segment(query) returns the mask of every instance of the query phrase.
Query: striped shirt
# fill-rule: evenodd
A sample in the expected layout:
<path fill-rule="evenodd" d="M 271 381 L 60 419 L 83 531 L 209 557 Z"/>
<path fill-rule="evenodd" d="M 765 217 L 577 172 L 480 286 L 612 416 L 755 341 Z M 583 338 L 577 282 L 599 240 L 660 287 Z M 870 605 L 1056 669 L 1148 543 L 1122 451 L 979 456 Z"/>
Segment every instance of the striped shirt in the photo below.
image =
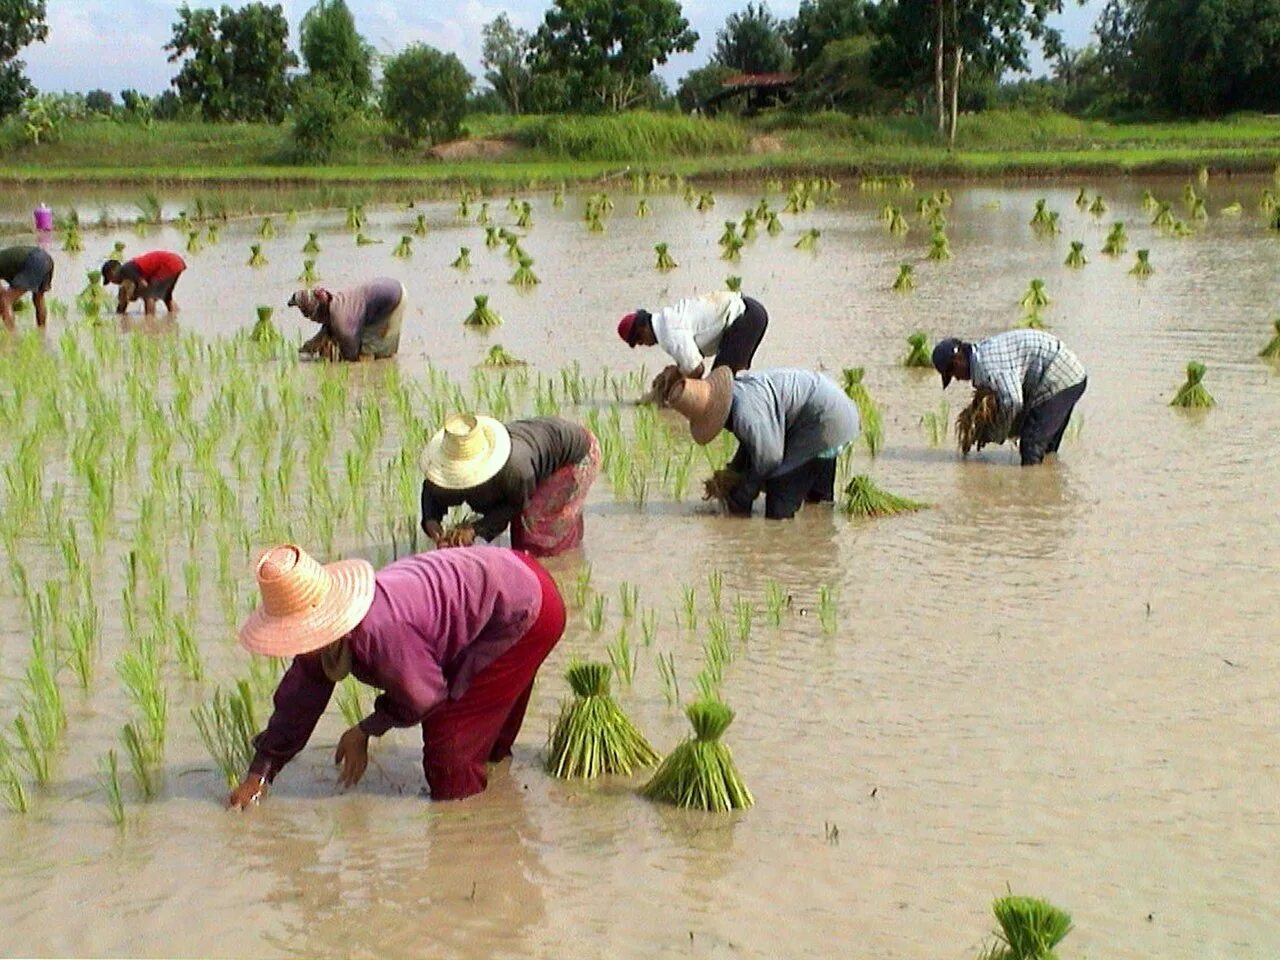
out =
<path fill-rule="evenodd" d="M 1057 337 L 1040 330 L 1018 329 L 993 336 L 973 345 L 970 363 L 971 378 L 975 388 L 985 388 L 995 392 L 1000 417 L 995 425 L 997 435 L 1006 437 L 1021 414 L 1042 404 L 1055 395 L 1086 380 L 1086 371 L 1076 355 Z"/>

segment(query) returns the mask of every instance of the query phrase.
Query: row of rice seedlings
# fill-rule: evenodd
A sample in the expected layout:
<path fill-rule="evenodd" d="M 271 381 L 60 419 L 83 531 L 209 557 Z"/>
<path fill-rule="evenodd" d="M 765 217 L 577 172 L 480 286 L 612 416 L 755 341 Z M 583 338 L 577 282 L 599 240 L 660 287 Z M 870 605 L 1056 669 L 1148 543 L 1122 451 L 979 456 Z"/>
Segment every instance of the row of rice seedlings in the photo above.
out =
<path fill-rule="evenodd" d="M 637 653 L 631 644 L 627 626 L 623 624 L 614 643 L 605 648 L 614 671 L 620 683 L 630 688 L 633 682 L 637 665 Z"/>
<path fill-rule="evenodd" d="M 252 741 L 259 729 L 254 707 L 254 699 L 252 689 L 247 681 L 239 680 L 229 692 L 217 687 L 211 700 L 193 709 L 192 718 L 206 749 L 217 765 L 229 787 L 234 787 L 252 760 L 254 752 Z"/>

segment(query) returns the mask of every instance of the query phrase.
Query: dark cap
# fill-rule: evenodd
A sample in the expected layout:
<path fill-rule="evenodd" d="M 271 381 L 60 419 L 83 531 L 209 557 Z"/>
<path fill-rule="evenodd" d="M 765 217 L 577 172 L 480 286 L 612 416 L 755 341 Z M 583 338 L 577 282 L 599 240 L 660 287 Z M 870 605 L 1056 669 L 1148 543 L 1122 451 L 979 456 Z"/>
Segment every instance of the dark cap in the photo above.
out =
<path fill-rule="evenodd" d="M 935 347 L 932 354 L 932 364 L 941 375 L 943 388 L 948 387 L 952 379 L 951 370 L 952 362 L 963 346 L 963 341 L 957 338 L 946 338 L 938 343 Z"/>

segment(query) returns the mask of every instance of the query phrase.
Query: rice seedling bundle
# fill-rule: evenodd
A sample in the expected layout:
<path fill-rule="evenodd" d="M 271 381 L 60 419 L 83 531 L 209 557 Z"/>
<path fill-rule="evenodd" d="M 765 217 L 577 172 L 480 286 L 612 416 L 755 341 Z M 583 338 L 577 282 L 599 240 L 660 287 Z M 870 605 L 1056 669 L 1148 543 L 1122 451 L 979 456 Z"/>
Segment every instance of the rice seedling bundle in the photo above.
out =
<path fill-rule="evenodd" d="M 1070 915 L 1043 900 L 1012 895 L 996 899 L 991 907 L 1000 928 L 994 934 L 998 941 L 983 953 L 981 960 L 1056 960 L 1054 950 L 1073 929 Z"/>
<path fill-rule="evenodd" d="M 554 776 L 565 779 L 590 779 L 603 775 L 627 775 L 658 763 L 659 756 L 610 695 L 610 666 L 599 662 L 573 663 L 565 674 L 575 697 L 562 704 L 558 720 L 548 739 L 547 770 Z"/>
<path fill-rule="evenodd" d="M 1190 209 L 1198 199 L 1200 199 L 1194 187 L 1191 183 L 1184 184 L 1183 198 L 1184 206 Z"/>
<path fill-rule="evenodd" d="M 1069 268 L 1078 269 L 1084 267 L 1088 261 L 1084 254 L 1084 243 L 1080 241 L 1071 241 L 1070 250 L 1064 264 Z"/>
<path fill-rule="evenodd" d="M 77 304 L 82 312 L 91 315 L 95 315 L 101 311 L 111 308 L 113 302 L 103 286 L 101 270 L 91 270 L 86 272 L 86 285 L 77 296 Z"/>
<path fill-rule="evenodd" d="M 1152 193 L 1148 190 L 1144 190 L 1141 200 L 1141 206 L 1144 211 L 1148 213 L 1153 213 L 1159 208 L 1159 203 L 1154 197 Z"/>
<path fill-rule="evenodd" d="M 466 270 L 470 269 L 470 249 L 466 247 L 461 247 L 458 257 L 452 262 L 451 266 L 455 269 L 462 270 Z"/>
<path fill-rule="evenodd" d="M 766 232 L 771 236 L 776 236 L 782 233 L 784 228 L 776 212 L 770 211 L 768 221 L 766 227 Z"/>
<path fill-rule="evenodd" d="M 1047 329 L 1047 325 L 1043 318 L 1038 311 L 1033 310 L 1025 315 L 1018 324 L 1021 328 L 1041 330 Z"/>
<path fill-rule="evenodd" d="M 638 218 L 647 218 L 651 213 L 650 205 L 647 199 L 641 198 L 637 203 L 635 211 L 635 216 Z"/>
<path fill-rule="evenodd" d="M 202 249 L 201 236 L 201 231 L 191 231 L 188 235 L 186 246 L 186 252 L 193 254 L 199 253 Z"/>
<path fill-rule="evenodd" d="M 888 230 L 894 236 L 903 236 L 909 232 L 909 225 L 898 208 L 894 207 L 888 223 Z"/>
<path fill-rule="evenodd" d="M 522 366 L 527 365 L 525 361 L 521 360 L 508 352 L 500 345 L 495 344 L 489 350 L 481 364 L 485 367 L 496 368 L 505 368 Z"/>
<path fill-rule="evenodd" d="M 1214 399 L 1203 385 L 1202 381 L 1206 372 L 1206 368 L 1201 362 L 1193 361 L 1187 364 L 1186 370 L 1187 380 L 1179 389 L 1169 405 L 1177 407 L 1203 409 L 1213 407 L 1215 403 Z"/>
<path fill-rule="evenodd" d="M 915 289 L 916 284 L 915 282 L 913 265 L 909 263 L 902 263 L 897 276 L 892 285 L 892 289 L 896 292 L 909 292 Z"/>
<path fill-rule="evenodd" d="M 703 192 L 698 197 L 694 208 L 699 212 L 708 212 L 715 208 L 715 198 L 711 192 Z"/>
<path fill-rule="evenodd" d="M 1020 304 L 1025 310 L 1032 311 L 1050 304 L 1050 300 L 1044 289 L 1044 281 L 1040 279 L 1032 279 L 1029 284 L 1029 288 L 1020 300 Z"/>
<path fill-rule="evenodd" d="M 261 222 L 260 227 L 258 232 L 261 239 L 274 239 L 276 236 L 276 231 L 271 217 L 264 217 Z"/>
<path fill-rule="evenodd" d="M 656 258 L 656 269 L 662 272 L 670 271 L 677 268 L 678 264 L 670 254 L 667 243 L 660 243 L 655 246 Z"/>
<path fill-rule="evenodd" d="M 126 823 L 122 786 L 120 781 L 118 759 L 115 750 L 109 750 L 107 754 L 99 763 L 99 781 L 107 800 L 108 811 L 117 827 L 124 827 Z"/>
<path fill-rule="evenodd" d="M 935 261 L 946 261 L 951 259 L 952 255 L 949 246 L 949 242 L 945 233 L 939 230 L 934 232 L 931 238 L 931 246 L 926 256 L 928 260 Z"/>
<path fill-rule="evenodd" d="M 553 208 L 558 209 L 563 208 L 565 201 L 565 191 L 563 187 L 560 187 L 554 192 L 552 202 Z"/>
<path fill-rule="evenodd" d="M 873 518 L 917 511 L 928 508 L 929 504 L 897 496 L 881 489 L 866 475 L 856 475 L 849 481 L 844 490 L 842 509 L 849 517 Z"/>
<path fill-rule="evenodd" d="M 997 442 L 1004 438 L 996 438 L 992 432 L 999 415 L 999 409 L 996 397 L 992 391 L 984 389 L 975 389 L 970 404 L 957 416 L 956 425 L 957 442 L 962 454 L 966 454 L 976 446 L 978 450 L 990 443 Z"/>
<path fill-rule="evenodd" d="M 1089 206 L 1089 212 L 1096 217 L 1100 217 L 1106 214 L 1109 208 L 1103 197 L 1099 193 Z"/>
<path fill-rule="evenodd" d="M 881 209 L 878 219 L 887 224 L 892 219 L 894 208 L 892 204 L 886 203 Z"/>
<path fill-rule="evenodd" d="M 416 217 L 412 230 L 413 234 L 418 237 L 423 237 L 428 235 L 428 227 L 425 215 L 420 213 Z"/>
<path fill-rule="evenodd" d="M 1081 187 L 1075 200 L 1075 204 L 1077 208 L 1083 210 L 1088 208 L 1090 204 L 1085 187 Z"/>
<path fill-rule="evenodd" d="M 13 813 L 27 813 L 30 808 L 29 797 L 10 744 L 4 736 L 0 733 L 0 795 L 3 795 L 6 804 Z"/>
<path fill-rule="evenodd" d="M 1197 197 L 1190 210 L 1190 218 L 1193 220 L 1206 220 L 1208 216 L 1204 200 Z"/>
<path fill-rule="evenodd" d="M 727 290 L 733 292 L 741 292 L 742 286 L 742 278 L 736 275 L 727 277 L 725 282 Z"/>
<path fill-rule="evenodd" d="M 464 325 L 474 327 L 489 328 L 501 325 L 502 319 L 495 311 L 488 306 L 489 295 L 476 295 L 474 301 L 474 308 L 464 321 Z"/>
<path fill-rule="evenodd" d="M 215 223 L 208 223 L 206 231 L 206 239 L 207 243 L 212 245 L 218 243 L 220 238 L 219 226 Z"/>
<path fill-rule="evenodd" d="M 1197 182 L 1201 188 L 1207 187 L 1209 180 L 1209 169 L 1205 166 L 1200 166 L 1197 172 Z"/>
<path fill-rule="evenodd" d="M 721 259 L 728 262 L 736 263 L 741 261 L 741 251 L 744 245 L 744 241 L 735 235 L 728 244 L 722 248 Z"/>
<path fill-rule="evenodd" d="M 532 270 L 533 260 L 525 256 L 520 258 L 518 267 L 509 282 L 513 285 L 523 289 L 528 289 L 539 284 L 540 280 Z"/>
<path fill-rule="evenodd" d="M 741 236 L 744 241 L 749 241 L 753 240 L 757 237 L 758 229 L 758 219 L 754 209 L 749 209 L 744 214 L 741 229 Z"/>
<path fill-rule="evenodd" d="M 252 689 L 247 681 L 241 679 L 230 692 L 224 692 L 219 686 L 210 702 L 192 709 L 192 718 L 203 743 L 223 775 L 228 787 L 234 787 L 254 757 L 253 739 L 258 731 Z"/>
<path fill-rule="evenodd" d="M 1259 356 L 1266 359 L 1276 359 L 1280 358 L 1280 319 L 1276 319 L 1274 322 L 1276 333 L 1270 342 L 1260 351 Z"/>
<path fill-rule="evenodd" d="M 347 208 L 346 217 L 346 226 L 348 230 L 357 231 L 362 229 L 365 224 L 365 218 L 362 206 L 352 206 Z"/>
<path fill-rule="evenodd" d="M 1050 222 L 1050 218 L 1046 199 L 1042 198 L 1035 201 L 1033 216 L 1029 222 L 1030 225 L 1035 228 L 1042 228 L 1048 226 Z"/>
<path fill-rule="evenodd" d="M 726 221 L 724 231 L 719 240 L 720 246 L 727 246 L 737 241 L 739 238 L 737 231 L 737 225 L 736 221 Z"/>
<path fill-rule="evenodd" d="M 256 343 L 274 347 L 282 345 L 285 341 L 283 336 L 276 328 L 272 320 L 274 309 L 270 306 L 258 306 L 256 310 L 257 314 L 257 320 L 249 336 L 250 341 Z"/>
<path fill-rule="evenodd" d="M 1152 225 L 1158 228 L 1165 229 L 1172 227 L 1174 220 L 1171 210 L 1171 203 L 1162 202 L 1158 204 L 1158 208 L 1152 223 Z"/>
<path fill-rule="evenodd" d="M 307 241 L 304 244 L 301 251 L 304 255 L 317 255 L 322 251 L 318 239 L 318 234 L 314 232 L 309 232 Z"/>
<path fill-rule="evenodd" d="M 598 213 L 593 213 L 587 220 L 587 228 L 589 232 L 596 233 L 601 233 L 605 232 L 605 226 L 602 219 Z"/>
<path fill-rule="evenodd" d="M 903 366 L 910 368 L 932 369 L 933 364 L 928 346 L 927 334 L 922 331 L 918 331 L 906 337 L 909 348 L 909 352 L 903 361 Z"/>
<path fill-rule="evenodd" d="M 647 798 L 689 809 L 719 812 L 752 807 L 754 799 L 740 776 L 729 749 L 720 739 L 734 719 L 734 712 L 721 701 L 704 699 L 691 704 L 685 709 L 695 734 L 678 745 L 664 761 L 640 793 Z"/>
<path fill-rule="evenodd" d="M 76 253 L 83 251 L 83 243 L 79 227 L 73 224 L 66 228 L 63 234 L 63 243 L 62 250 L 65 252 Z"/>
<path fill-rule="evenodd" d="M 1220 214 L 1224 216 L 1240 216 L 1243 211 L 1242 205 L 1238 202 L 1233 202 L 1225 206 L 1220 209 Z"/>
<path fill-rule="evenodd" d="M 1149 250 L 1145 249 L 1139 249 L 1136 254 L 1137 258 L 1135 264 L 1129 271 L 1130 275 L 1141 277 L 1148 277 L 1154 272 L 1149 260 Z"/>
<path fill-rule="evenodd" d="M 392 256 L 399 259 L 407 259 L 412 257 L 412 240 L 410 236 L 403 235 L 393 250 Z"/>
<path fill-rule="evenodd" d="M 1102 251 L 1105 255 L 1116 256 L 1123 254 L 1127 248 L 1127 238 L 1123 222 L 1115 222 L 1112 227 L 1102 247 Z"/>
<path fill-rule="evenodd" d="M 260 268 L 268 265 L 268 261 L 262 252 L 262 244 L 251 244 L 251 254 L 247 265 L 252 268 Z"/>
<path fill-rule="evenodd" d="M 528 229 L 533 226 L 532 211 L 532 205 L 528 201 L 524 201 L 521 206 L 516 221 L 516 227 L 523 229 Z"/>
<path fill-rule="evenodd" d="M 486 225 L 491 222 L 490 207 L 489 202 L 482 202 L 478 214 L 476 215 L 475 222 L 480 225 Z"/>
<path fill-rule="evenodd" d="M 369 237 L 361 231 L 356 233 L 355 242 L 358 247 L 381 244 L 383 241 L 379 239 Z"/>
<path fill-rule="evenodd" d="M 795 245 L 795 249 L 808 252 L 816 252 L 817 246 L 817 242 L 821 236 L 821 231 L 815 228 L 811 228 L 801 235 Z"/>
<path fill-rule="evenodd" d="M 313 259 L 305 259 L 303 262 L 303 269 L 298 278 L 299 282 L 310 285 L 318 282 L 319 277 L 316 272 L 315 267 L 316 261 Z"/>

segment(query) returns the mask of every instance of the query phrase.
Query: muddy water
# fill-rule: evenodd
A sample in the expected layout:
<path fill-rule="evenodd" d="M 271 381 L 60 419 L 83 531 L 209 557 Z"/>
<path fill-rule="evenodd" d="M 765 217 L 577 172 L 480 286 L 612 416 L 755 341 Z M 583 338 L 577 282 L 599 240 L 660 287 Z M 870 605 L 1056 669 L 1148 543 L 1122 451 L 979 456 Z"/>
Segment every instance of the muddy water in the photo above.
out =
<path fill-rule="evenodd" d="M 950 263 L 924 262 L 928 231 L 912 213 L 907 238 L 891 239 L 875 216 L 886 197 L 847 190 L 837 203 L 785 219 L 787 234 L 749 244 L 739 265 L 720 262 L 716 238 L 759 194 L 719 194 L 716 210 L 700 216 L 674 196 L 653 197 L 654 216 L 638 221 L 623 190 L 604 236 L 583 230 L 579 197 L 557 212 L 540 196 L 526 247 L 543 284 L 526 295 L 505 284 L 514 267 L 446 204 L 423 206 L 432 228 L 406 263 L 389 256 L 414 214 L 401 208 L 372 209 L 368 233 L 388 243 L 357 249 L 339 213 L 307 218 L 264 244 L 270 267 L 245 267 L 257 222 L 225 225 L 218 244 L 195 256 L 178 292 L 181 328 L 219 337 L 251 324 L 256 304 L 274 304 L 291 339 L 309 332 L 284 310 L 307 229 L 321 232 L 320 275 L 335 288 L 381 272 L 404 279 L 411 299 L 399 369 L 420 378 L 428 361 L 461 378 L 495 341 L 547 372 L 571 360 L 624 372 L 658 357 L 624 350 L 612 331 L 618 314 L 740 277 L 772 314 L 758 366 L 868 367 L 867 384 L 886 412 L 886 451 L 855 462 L 887 488 L 937 504 L 929 512 L 867 524 L 811 509 L 789 524 L 729 520 L 659 495 L 641 507 L 595 491 L 584 550 L 550 564 L 566 585 L 590 562 L 593 584 L 612 599 L 604 633 L 594 636 L 579 613 L 543 675 L 512 764 L 496 769 L 487 795 L 460 804 L 432 805 L 420 797 L 419 745 L 411 731 L 387 736 L 362 787 L 338 796 L 329 760 L 343 721 L 334 708 L 263 807 L 241 817 L 220 811 L 221 784 L 185 715 L 208 692 L 173 680 L 164 792 L 148 805 L 130 800 L 127 829 L 112 826 L 93 771 L 129 712 L 110 668 L 124 641 L 122 624 L 106 620 L 99 681 L 91 698 L 68 692 L 68 750 L 27 816 L 0 813 L 0 951 L 7 954 L 526 957 L 972 957 L 991 926 L 987 903 L 1010 887 L 1069 908 L 1077 925 L 1064 954 L 1115 957 L 1274 957 L 1280 949 L 1275 689 L 1280 661 L 1274 650 L 1280 373 L 1254 357 L 1271 332 L 1280 248 L 1254 208 L 1261 182 L 1213 183 L 1210 222 L 1186 240 L 1158 235 L 1137 205 L 1143 187 L 1174 200 L 1181 182 L 1096 182 L 1112 209 L 1100 222 L 1074 208 L 1076 186 L 952 187 Z M 674 652 L 686 699 L 702 659 L 710 569 L 724 570 L 726 604 L 743 595 L 763 611 L 766 584 L 778 581 L 793 597 L 780 629 L 757 622 L 722 691 L 739 715 L 726 736 L 758 805 L 740 816 L 701 816 L 651 806 L 625 783 L 563 784 L 542 774 L 540 753 L 571 653 L 599 656 L 621 627 L 616 585 L 634 582 L 661 626 L 622 702 L 661 749 L 685 735 L 685 720 L 663 695 L 655 653 Z M 896 366 L 912 330 L 976 338 L 1015 325 L 1029 278 L 1042 277 L 1053 302 L 1043 316 L 1090 367 L 1090 386 L 1060 463 L 1024 472 L 1007 449 L 960 461 L 948 441 L 933 447 L 918 421 L 942 399 L 937 380 Z M 1 590 L 6 708 L 18 703 L 25 614 L 8 581 Z M 1189 359 L 1203 359 L 1218 408 L 1193 416 L 1166 407 Z M 56 296 L 70 300 L 116 235 L 88 233 L 83 257 L 60 256 Z M 507 323 L 485 338 L 461 328 L 473 295 L 487 292 Z M 244 662 L 222 635 L 208 638 L 212 680 L 243 674 Z M 1062 235 L 1037 239 L 1026 224 L 1037 196 L 1062 213 Z M 818 626 L 817 591 L 829 583 L 839 596 L 839 627 L 830 637 Z M 1113 261 L 1097 252 L 1113 219 L 1127 221 L 1131 252 Z M 699 629 L 676 625 L 684 584 L 699 590 Z M 897 296 L 888 287 L 901 261 L 916 263 L 917 291 Z M 663 276 L 652 270 L 653 244 L 667 241 L 681 268 Z M 1137 247 L 1150 248 L 1156 275 L 1142 282 L 1127 273 Z M 1070 239 L 1085 239 L 1090 263 L 1080 272 L 1062 267 Z M 186 240 L 165 229 L 143 241 L 122 232 L 131 252 Z M 823 230 L 816 257 L 791 249 L 802 228 Z M 461 244 L 473 248 L 469 274 L 447 268 Z M 1247 213 L 1233 220 L 1215 212 L 1237 198 Z M 378 376 L 360 375 L 352 390 L 376 390 Z"/>

